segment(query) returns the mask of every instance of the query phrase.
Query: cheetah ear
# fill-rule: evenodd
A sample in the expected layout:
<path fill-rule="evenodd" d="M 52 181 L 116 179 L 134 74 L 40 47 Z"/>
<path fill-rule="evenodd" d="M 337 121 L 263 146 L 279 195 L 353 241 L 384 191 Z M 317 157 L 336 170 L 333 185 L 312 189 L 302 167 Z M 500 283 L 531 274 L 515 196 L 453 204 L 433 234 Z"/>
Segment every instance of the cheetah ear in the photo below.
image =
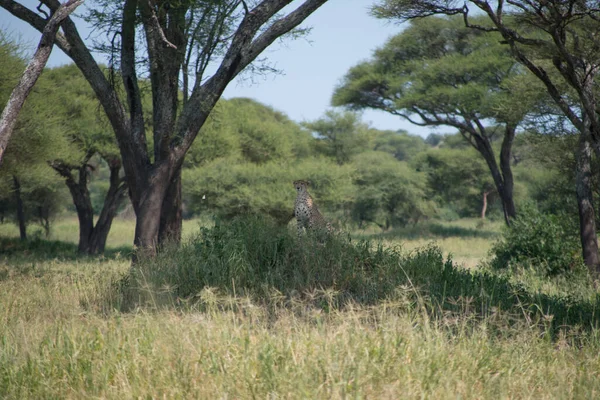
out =
<path fill-rule="evenodd" d="M 306 181 L 306 185 L 309 186 L 311 185 L 311 181 Z"/>

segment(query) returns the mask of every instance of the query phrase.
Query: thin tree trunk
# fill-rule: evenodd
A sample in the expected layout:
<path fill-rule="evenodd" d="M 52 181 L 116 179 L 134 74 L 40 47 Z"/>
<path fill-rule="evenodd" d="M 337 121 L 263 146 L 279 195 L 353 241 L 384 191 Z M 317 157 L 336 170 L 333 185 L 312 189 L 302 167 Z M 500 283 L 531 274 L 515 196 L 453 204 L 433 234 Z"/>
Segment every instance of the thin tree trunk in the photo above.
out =
<path fill-rule="evenodd" d="M 488 140 L 478 135 L 475 139 L 477 143 L 476 148 L 484 158 L 490 171 L 497 191 L 501 200 L 506 225 L 510 226 L 512 220 L 516 215 L 513 194 L 513 184 L 512 172 L 510 166 L 510 148 L 512 144 L 512 138 L 507 142 L 506 135 L 503 144 L 503 154 L 501 154 L 502 172 L 497 163 L 491 146 Z"/>
<path fill-rule="evenodd" d="M 595 211 L 593 206 L 591 160 L 591 147 L 585 135 L 580 135 L 576 157 L 576 189 L 580 226 L 580 235 L 583 259 L 591 275 L 596 278 L 600 275 L 600 257 L 598 251 L 598 247 L 595 218 Z"/>
<path fill-rule="evenodd" d="M 112 225 L 113 220 L 121 203 L 126 197 L 126 185 L 119 176 L 121 165 L 121 161 L 117 158 L 109 161 L 110 173 L 110 185 L 107 193 L 105 197 L 103 207 L 94 227 L 90 240 L 89 254 L 102 254 L 105 249 L 108 235 Z"/>
<path fill-rule="evenodd" d="M 509 226 L 511 222 L 516 216 L 516 210 L 514 200 L 514 179 L 510 162 L 511 162 L 511 157 L 512 147 L 516 133 L 516 127 L 509 124 L 507 124 L 501 148 L 500 157 L 500 168 L 502 173 L 503 183 L 503 193 L 500 193 L 506 220 Z"/>
<path fill-rule="evenodd" d="M 93 208 L 87 184 L 88 180 L 87 166 L 85 165 L 93 153 L 90 151 L 84 160 L 84 165 L 78 168 L 79 176 L 76 181 L 71 172 L 71 167 L 65 165 L 58 162 L 53 163 L 51 166 L 63 176 L 71 194 L 77 212 L 79 223 L 79 238 L 78 251 L 83 254 L 100 254 L 104 251 L 108 234 L 112 225 L 112 221 L 121 202 L 125 197 L 126 187 L 121 181 L 119 177 L 119 173 L 121 166 L 120 160 L 109 160 L 110 174 L 110 184 L 109 189 L 105 197 L 104 204 L 98 220 L 94 226 Z"/>
<path fill-rule="evenodd" d="M 17 120 L 18 115 L 25 101 L 43 70 L 51 53 L 57 33 L 63 20 L 69 16 L 84 0 L 69 0 L 65 3 L 60 5 L 44 27 L 38 47 L 32 59 L 27 66 L 19 82 L 12 92 L 0 118 L 0 165 Z"/>
<path fill-rule="evenodd" d="M 87 162 L 94 153 L 88 152 L 83 161 L 83 165 L 77 168 L 78 176 L 76 180 L 71 171 L 72 167 L 59 162 L 54 162 L 50 164 L 59 174 L 65 178 L 65 182 L 69 190 L 76 209 L 79 225 L 79 235 L 78 252 L 85 254 L 90 254 L 90 239 L 94 228 L 93 219 L 93 210 L 91 200 L 87 186 L 88 177 L 87 166 Z"/>
<path fill-rule="evenodd" d="M 23 200 L 22 201 L 20 181 L 17 176 L 13 176 L 13 181 L 15 194 L 17 214 L 17 218 L 19 227 L 20 235 L 20 241 L 26 241 L 27 239 L 26 225 L 25 218 Z"/>
<path fill-rule="evenodd" d="M 78 252 L 85 254 L 90 254 L 91 245 L 90 240 L 94 231 L 93 214 L 93 209 L 91 199 L 87 185 L 88 175 L 87 166 L 83 165 L 78 170 L 78 182 L 69 187 L 77 212 L 79 223 L 79 239 Z"/>
<path fill-rule="evenodd" d="M 488 203 L 487 198 L 489 194 L 489 192 L 488 191 L 484 191 L 483 194 L 483 201 L 481 213 L 481 219 L 485 219 L 486 218 L 486 214 Z"/>

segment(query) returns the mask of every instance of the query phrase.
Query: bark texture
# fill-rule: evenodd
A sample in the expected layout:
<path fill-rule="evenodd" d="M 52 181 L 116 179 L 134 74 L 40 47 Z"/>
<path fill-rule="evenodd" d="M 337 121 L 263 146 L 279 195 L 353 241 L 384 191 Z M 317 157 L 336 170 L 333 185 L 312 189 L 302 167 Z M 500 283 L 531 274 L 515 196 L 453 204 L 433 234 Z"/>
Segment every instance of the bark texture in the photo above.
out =
<path fill-rule="evenodd" d="M 576 189 L 580 226 L 580 235 L 583 259 L 591 274 L 597 278 L 600 276 L 600 259 L 598 249 L 595 212 L 593 204 L 592 176 L 591 161 L 592 153 L 590 145 L 583 135 L 580 138 L 576 156 Z"/>
<path fill-rule="evenodd" d="M 516 210 L 514 202 L 514 180 L 510 163 L 512 146 L 516 131 L 516 127 L 510 124 L 506 124 L 503 139 L 500 156 L 500 162 L 498 164 L 493 148 L 489 139 L 489 134 L 483 125 L 478 120 L 475 126 L 468 122 L 462 126 L 461 133 L 481 155 L 484 159 L 492 176 L 496 190 L 500 198 L 502 205 L 505 222 L 507 226 L 511 226 L 511 222 L 516 216 Z"/>

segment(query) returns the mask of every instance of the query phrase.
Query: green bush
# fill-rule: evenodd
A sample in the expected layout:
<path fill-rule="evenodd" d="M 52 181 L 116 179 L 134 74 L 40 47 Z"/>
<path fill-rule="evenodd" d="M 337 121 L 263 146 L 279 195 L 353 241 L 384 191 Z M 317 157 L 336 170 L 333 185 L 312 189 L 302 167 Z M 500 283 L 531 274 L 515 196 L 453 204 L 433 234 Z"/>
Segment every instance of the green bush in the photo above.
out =
<path fill-rule="evenodd" d="M 575 297 L 562 293 L 548 295 L 535 291 L 529 291 L 526 287 L 492 271 L 470 271 L 454 266 L 450 260 L 444 260 L 441 250 L 432 245 L 410 253 L 388 248 L 366 241 L 354 242 L 343 236 L 333 235 L 323 242 L 309 235 L 297 239 L 296 234 L 264 218 L 242 216 L 226 222 L 218 222 L 212 229 L 204 229 L 198 236 L 178 248 L 163 249 L 155 258 L 138 260 L 126 277 L 115 286 L 120 295 L 111 291 L 111 296 L 117 296 L 124 311 L 139 307 L 155 309 L 175 307 L 201 307 L 212 304 L 215 290 L 232 298 L 250 297 L 253 301 L 271 306 L 315 306 L 326 311 L 338 309 L 350 303 L 373 305 L 383 301 L 402 305 L 408 311 L 417 303 L 426 308 L 432 317 L 466 312 L 484 318 L 502 310 L 546 325 L 546 315 L 553 315 L 552 324 L 555 334 L 564 325 L 576 325 L 589 328 L 598 326 L 600 315 L 596 311 L 600 304 L 600 295 L 593 294 L 587 298 Z"/>
<path fill-rule="evenodd" d="M 230 159 L 220 159 L 198 167 L 184 170 L 182 177 L 184 185 L 183 196 L 189 211 L 200 215 L 215 214 L 222 218 L 230 219 L 237 216 L 250 214 L 267 215 L 283 225 L 293 219 L 293 210 L 296 194 L 292 182 L 298 179 L 309 179 L 311 183 L 310 191 L 326 218 L 329 212 L 345 207 L 350 201 L 353 193 L 352 178 L 353 169 L 349 166 L 339 166 L 331 161 L 321 158 L 310 158 L 297 162 L 289 163 L 271 162 L 258 165 L 253 163 L 238 163 Z"/>
<path fill-rule="evenodd" d="M 521 208 L 519 216 L 514 220 L 510 228 L 506 229 L 501 239 L 492 248 L 491 253 L 493 257 L 491 264 L 494 269 L 519 268 L 530 268 L 536 270 L 544 275 L 551 276 L 574 270 L 581 266 L 581 251 L 576 235 L 577 229 L 569 224 L 569 220 L 556 215 L 544 214 L 532 205 L 526 205 Z"/>
<path fill-rule="evenodd" d="M 356 243 L 341 235 L 328 236 L 324 242 L 310 235 L 298 238 L 295 233 L 264 218 L 244 216 L 225 223 L 219 222 L 212 228 L 202 230 L 199 236 L 176 250 L 165 249 L 154 259 L 141 261 L 132 269 L 130 280 L 138 298 L 145 297 L 142 302 L 148 299 L 147 294 L 151 294 L 154 302 L 161 292 L 167 296 L 166 301 L 175 298 L 190 298 L 200 293 L 207 287 L 217 287 L 229 293 L 243 293 L 256 297 L 268 296 L 274 290 L 286 294 L 311 292 L 322 289 L 332 290 L 339 294 L 340 300 L 351 300 L 370 304 L 391 294 L 398 285 L 407 284 L 410 278 L 423 282 L 431 277 L 439 277 L 444 264 L 440 248 L 430 247 L 410 255 L 392 249 L 362 241 Z"/>

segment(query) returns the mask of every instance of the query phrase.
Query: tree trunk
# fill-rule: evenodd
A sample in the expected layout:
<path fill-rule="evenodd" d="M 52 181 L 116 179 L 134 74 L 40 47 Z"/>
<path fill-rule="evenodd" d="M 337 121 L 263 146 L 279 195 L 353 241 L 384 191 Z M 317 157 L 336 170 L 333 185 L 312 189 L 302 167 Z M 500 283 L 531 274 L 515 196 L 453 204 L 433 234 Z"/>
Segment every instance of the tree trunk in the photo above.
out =
<path fill-rule="evenodd" d="M 89 242 L 89 254 L 101 254 L 104 252 L 108 235 L 114 218 L 120 205 L 126 197 L 126 184 L 120 179 L 119 174 L 121 167 L 121 163 L 118 158 L 109 161 L 110 173 L 110 185 L 107 193 L 105 197 L 103 207 L 93 229 Z"/>
<path fill-rule="evenodd" d="M 591 150 L 590 145 L 585 135 L 581 134 L 576 155 L 576 189 L 580 226 L 580 234 L 582 249 L 582 253 L 584 261 L 589 270 L 591 276 L 597 278 L 600 274 L 600 257 L 598 251 L 598 247 L 595 218 L 595 211 L 593 205 L 591 164 Z"/>
<path fill-rule="evenodd" d="M 90 254 L 90 239 L 94 230 L 93 217 L 93 209 L 89 192 L 87 187 L 88 175 L 87 167 L 84 165 L 77 170 L 79 175 L 78 180 L 79 182 L 69 188 L 75 205 L 79 221 L 79 242 L 78 249 L 79 253 Z"/>
<path fill-rule="evenodd" d="M 481 219 L 485 219 L 486 217 L 487 206 L 488 204 L 487 198 L 489 194 L 489 192 L 488 191 L 484 191 L 483 194 L 483 201 L 481 213 Z"/>
<path fill-rule="evenodd" d="M 109 189 L 105 197 L 104 204 L 98 220 L 94 227 L 94 221 L 93 208 L 87 184 L 88 182 L 87 162 L 93 153 L 88 153 L 85 159 L 83 165 L 77 168 L 79 176 L 76 181 L 71 172 L 71 167 L 58 162 L 53 163 L 51 166 L 63 176 L 71 194 L 76 210 L 79 222 L 79 238 L 78 251 L 83 254 L 100 254 L 104 252 L 106 242 L 112 221 L 121 202 L 125 198 L 126 186 L 120 181 L 119 174 L 121 164 L 119 159 L 108 160 L 110 171 L 110 184 Z"/>
<path fill-rule="evenodd" d="M 136 262 L 140 255 L 152 257 L 156 254 L 159 241 L 159 236 L 161 221 L 161 214 L 163 210 L 163 204 L 172 179 L 170 171 L 170 166 L 165 163 L 154 168 L 149 183 L 141 193 L 139 202 L 136 208 L 136 225 L 134 239 L 134 244 L 136 251 L 133 257 L 133 261 Z"/>
<path fill-rule="evenodd" d="M 19 227 L 20 235 L 20 241 L 26 241 L 27 239 L 26 226 L 24 210 L 24 207 L 21 195 L 21 188 L 19 180 L 17 176 L 13 176 L 13 181 L 15 194 L 17 214 L 17 218 Z"/>
<path fill-rule="evenodd" d="M 484 158 L 490 171 L 497 191 L 501 200 L 506 225 L 510 226 L 512 220 L 516 215 L 516 213 L 513 196 L 513 189 L 514 183 L 510 163 L 510 150 L 514 136 L 514 128 L 512 131 L 512 137 L 508 138 L 509 134 L 509 129 L 507 126 L 507 132 L 503 141 L 501 156 L 501 169 L 498 165 L 492 148 L 486 136 L 474 135 L 476 142 L 476 148 Z"/>
<path fill-rule="evenodd" d="M 181 167 L 175 172 L 175 176 L 171 179 L 162 207 L 160 219 L 159 236 L 159 244 L 161 245 L 170 242 L 179 244 L 181 240 L 182 228 L 182 206 Z"/>
<path fill-rule="evenodd" d="M 78 176 L 76 180 L 71 171 L 71 167 L 59 162 L 54 162 L 51 165 L 59 174 L 65 178 L 65 182 L 69 189 L 77 213 L 79 225 L 79 237 L 78 252 L 85 254 L 90 254 L 90 239 L 92 235 L 94 227 L 93 220 L 93 209 L 87 185 L 88 177 L 87 166 L 86 164 L 92 154 L 88 153 L 80 167 L 76 168 L 78 172 Z"/>
<path fill-rule="evenodd" d="M 509 124 L 507 124 L 505 128 L 505 133 L 501 147 L 500 160 L 500 168 L 502 173 L 503 183 L 503 193 L 499 193 L 501 197 L 505 216 L 505 220 L 509 226 L 511 222 L 516 216 L 516 210 L 514 202 L 514 180 L 511 165 L 511 155 L 512 147 L 516 133 L 516 127 Z"/>

